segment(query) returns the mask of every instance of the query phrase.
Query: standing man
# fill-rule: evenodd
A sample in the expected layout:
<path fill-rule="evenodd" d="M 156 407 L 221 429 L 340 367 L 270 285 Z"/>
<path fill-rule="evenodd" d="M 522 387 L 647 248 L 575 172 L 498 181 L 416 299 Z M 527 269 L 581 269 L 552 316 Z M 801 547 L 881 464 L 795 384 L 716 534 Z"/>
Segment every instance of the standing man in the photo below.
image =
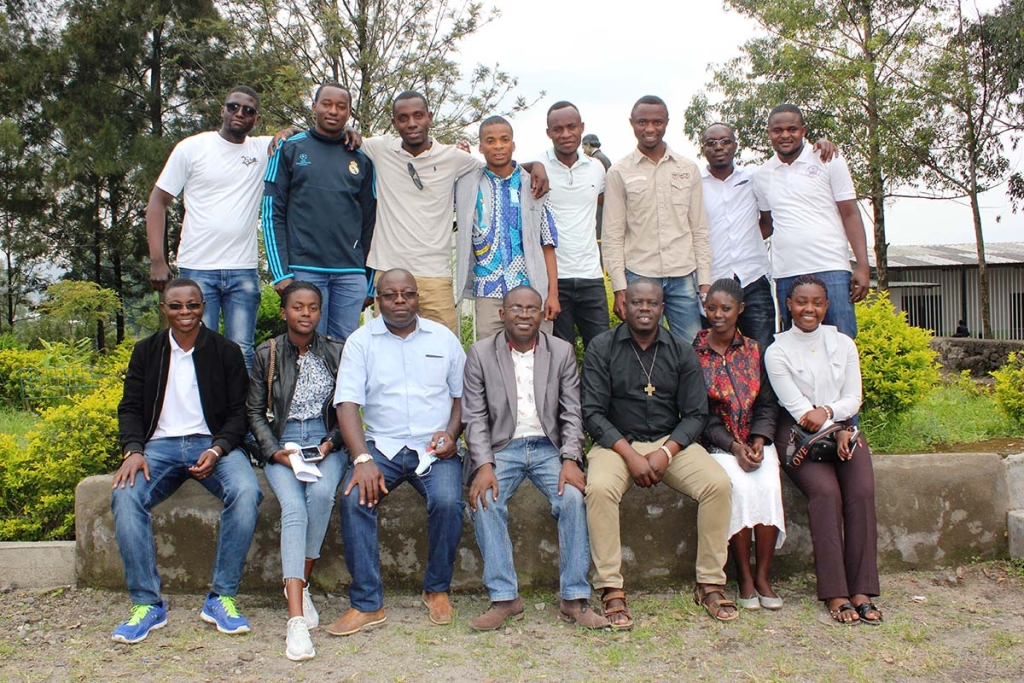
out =
<path fill-rule="evenodd" d="M 471 296 L 474 301 L 477 339 L 490 336 L 503 329 L 500 311 L 504 295 L 513 288 L 525 285 L 546 293 L 544 308 L 547 329 L 559 314 L 558 274 L 555 253 L 558 242 L 557 231 L 548 203 L 534 198 L 529 190 L 531 179 L 530 173 L 512 159 L 515 148 L 512 125 L 501 116 L 491 116 L 480 124 L 480 150 L 486 161 L 485 169 L 464 175 L 456 184 L 456 214 L 458 223 L 456 277 L 458 301 Z"/>
<path fill-rule="evenodd" d="M 711 283 L 711 253 L 699 169 L 695 163 L 675 153 L 663 140 L 669 118 L 666 103 L 657 96 L 644 96 L 634 106 L 629 118 L 639 145 L 630 155 L 612 165 L 606 180 L 602 245 L 604 261 L 615 293 L 615 312 L 622 319 L 625 314 L 626 283 L 641 276 L 658 280 L 664 291 L 665 316 L 671 331 L 689 345 L 700 328 L 701 302 Z"/>
<path fill-rule="evenodd" d="M 731 485 L 728 475 L 698 442 L 708 417 L 707 392 L 698 358 L 691 344 L 661 328 L 659 324 L 664 307 L 661 285 L 643 277 L 630 283 L 624 292 L 625 322 L 598 337 L 587 349 L 584 362 L 582 400 L 585 425 L 595 442 L 588 456 L 589 464 L 586 501 L 592 555 L 596 569 L 595 588 L 602 589 L 605 612 L 614 629 L 629 630 L 633 624 L 623 588 L 619 506 L 623 495 L 632 485 L 651 487 L 663 482 L 698 502 L 697 528 L 698 536 L 695 598 L 715 620 L 730 621 L 739 615 L 734 603 L 725 598 L 725 565 L 728 555 L 728 530 L 731 514 Z"/>
<path fill-rule="evenodd" d="M 784 330 L 790 326 L 792 320 L 784 302 L 793 282 L 798 275 L 812 274 L 822 279 L 827 286 L 830 304 L 824 320 L 852 338 L 856 338 L 857 326 L 853 304 L 867 296 L 870 276 L 865 231 L 856 200 L 856 194 L 846 162 L 840 156 L 826 165 L 805 141 L 806 127 L 801 110 L 793 104 L 780 104 L 771 111 L 767 125 L 768 135 L 776 154 L 760 168 L 755 180 L 762 235 L 766 238 L 772 234 L 772 263 L 778 307 L 782 313 Z M 852 275 L 847 245 L 852 249 L 857 266 Z"/>
<path fill-rule="evenodd" d="M 448 597 L 462 526 L 462 466 L 456 449 L 461 430 L 461 403 L 465 354 L 458 339 L 444 326 L 419 316 L 417 282 L 410 272 L 398 269 L 384 272 L 378 281 L 376 300 L 382 314 L 353 332 L 344 347 L 334 399 L 342 435 L 353 465 L 345 478 L 340 505 L 346 564 L 352 578 L 349 610 L 325 629 L 330 635 L 345 636 L 386 622 L 378 543 L 377 504 L 396 486 L 407 480 L 427 501 L 429 551 L 422 596 L 432 624 L 450 625 L 454 613 Z"/>
<path fill-rule="evenodd" d="M 554 322 L 553 331 L 555 336 L 574 345 L 577 328 L 585 348 L 595 336 L 608 329 L 610 323 L 607 298 L 599 251 L 597 223 L 604 192 L 605 168 L 599 161 L 580 153 L 580 140 L 585 127 L 578 109 L 571 102 L 561 101 L 550 106 L 547 115 L 547 134 L 553 146 L 544 153 L 543 159 L 550 181 L 549 203 L 558 231 L 558 247 L 556 251 L 558 278 L 558 290 L 561 312 Z"/>
<path fill-rule="evenodd" d="M 223 311 L 225 335 L 241 347 L 247 368 L 252 366 L 253 338 L 260 299 L 256 234 L 263 176 L 267 166 L 268 148 L 272 140 L 270 136 L 246 137 L 259 120 L 260 98 L 249 86 L 236 86 L 229 91 L 221 111 L 222 125 L 219 131 L 204 132 L 184 139 L 175 146 L 150 195 L 146 211 L 146 225 L 151 264 L 149 281 L 155 290 L 162 291 L 172 276 L 164 251 L 166 212 L 172 200 L 184 191 L 185 212 L 177 258 L 180 275 L 199 283 L 206 304 L 203 323 L 212 330 L 218 330 Z"/>
<path fill-rule="evenodd" d="M 582 139 L 582 145 L 585 155 L 596 159 L 600 161 L 606 172 L 612 164 L 608 156 L 600 149 L 601 143 L 597 135 L 593 134 L 585 134 Z"/>
<path fill-rule="evenodd" d="M 199 614 L 202 620 L 216 625 L 218 631 L 231 634 L 249 632 L 249 622 L 236 610 L 235 597 L 256 524 L 262 493 L 247 456 L 238 447 L 246 432 L 246 402 L 248 378 L 242 356 L 236 344 L 203 325 L 203 295 L 198 283 L 182 278 L 165 282 L 160 307 L 170 327 L 136 343 L 128 367 L 118 414 L 123 463 L 114 475 L 111 501 L 117 541 L 133 606 L 131 617 L 115 629 L 112 640 L 130 645 L 144 640 L 151 630 L 165 627 L 167 611 L 163 599 L 150 511 L 192 477 L 223 502 L 211 589 Z"/>
<path fill-rule="evenodd" d="M 420 312 L 423 317 L 444 324 L 458 337 L 458 317 L 455 310 L 451 268 L 453 220 L 453 196 L 455 180 L 484 166 L 479 160 L 453 146 L 438 142 L 429 136 L 433 116 L 424 95 L 414 91 L 405 91 L 397 96 L 393 104 L 392 123 L 400 138 L 386 136 L 363 139 L 361 149 L 374 163 L 378 204 L 378 220 L 367 264 L 378 271 L 401 268 L 414 273 L 420 295 Z M 535 199 L 547 193 L 547 178 L 542 165 L 523 164 L 531 174 Z"/>
<path fill-rule="evenodd" d="M 538 291 L 522 285 L 506 293 L 500 313 L 505 331 L 474 343 L 469 352 L 465 372 L 463 416 L 468 454 L 465 470 L 477 540 L 484 562 L 484 581 L 492 604 L 485 613 L 468 621 L 473 630 L 497 630 L 509 618 L 522 619 L 525 605 L 520 597 L 508 529 L 508 502 L 526 476 L 546 495 L 558 526 L 560 557 L 560 617 L 585 628 L 604 628 L 610 623 L 589 609 L 590 586 L 587 580 L 589 545 L 583 492 L 585 487 L 582 458 L 583 430 L 579 398 L 579 379 L 573 346 L 541 331 L 542 301 Z"/>
<path fill-rule="evenodd" d="M 351 110 L 350 92 L 339 83 L 325 83 L 316 90 L 313 106 L 316 127 L 289 138 L 276 153 L 267 170 L 262 215 L 264 240 L 269 268 L 277 291 L 281 292 L 295 279 L 314 283 L 323 293 L 323 314 L 317 331 L 343 341 L 357 328 L 368 289 L 368 275 L 365 267 L 375 224 L 376 202 L 373 193 L 373 167 L 366 155 L 347 149 L 342 140 Z"/>

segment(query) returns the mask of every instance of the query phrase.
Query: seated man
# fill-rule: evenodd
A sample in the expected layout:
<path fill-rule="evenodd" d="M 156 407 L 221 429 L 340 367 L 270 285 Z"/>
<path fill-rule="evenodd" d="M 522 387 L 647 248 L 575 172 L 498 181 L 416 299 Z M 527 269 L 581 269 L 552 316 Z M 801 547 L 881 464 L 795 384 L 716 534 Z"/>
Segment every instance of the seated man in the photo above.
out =
<path fill-rule="evenodd" d="M 345 478 L 340 505 L 346 564 L 351 576 L 350 609 L 326 628 L 330 635 L 345 636 L 386 622 L 378 543 L 377 504 L 396 486 L 407 480 L 427 501 L 429 554 L 422 593 L 432 624 L 451 624 L 454 612 L 447 596 L 462 528 L 461 462 L 457 455 L 457 440 L 461 432 L 461 403 L 465 354 L 457 337 L 445 326 L 418 316 L 418 294 L 414 277 L 404 269 L 387 270 L 378 280 L 376 303 L 382 313 L 349 336 L 343 352 L 334 400 L 342 435 L 353 465 Z"/>
<path fill-rule="evenodd" d="M 561 618 L 586 628 L 608 627 L 608 621 L 589 609 L 590 590 L 586 575 L 589 565 L 589 546 L 583 495 L 585 480 L 582 469 L 583 436 L 579 394 L 579 380 L 573 345 L 540 331 L 543 303 L 538 291 L 523 285 L 506 293 L 500 315 L 505 331 L 473 344 L 467 358 L 464 387 L 463 420 L 469 456 L 464 470 L 470 485 L 469 504 L 473 514 L 477 541 L 484 560 L 484 579 L 492 604 L 485 613 L 468 621 L 473 630 L 496 630 L 509 618 L 522 619 L 525 605 L 519 595 L 508 529 L 508 502 L 526 476 L 545 494 L 559 526 Z"/>
<path fill-rule="evenodd" d="M 596 569 L 595 587 L 603 590 L 604 613 L 615 629 L 628 630 L 634 625 L 626 604 L 621 571 L 620 500 L 632 484 L 649 488 L 663 482 L 698 502 L 698 537 L 695 598 L 715 620 L 728 621 L 739 616 L 734 603 L 725 599 L 725 565 L 728 552 L 728 529 L 731 513 L 731 484 L 727 474 L 698 442 L 708 418 L 707 393 L 699 361 L 690 344 L 659 325 L 664 307 L 662 286 L 652 280 L 640 277 L 627 285 L 624 298 L 625 322 L 595 338 L 587 349 L 583 372 L 582 406 L 585 424 L 596 443 L 588 455 L 589 465 L 586 500 L 592 554 Z"/>
<path fill-rule="evenodd" d="M 239 346 L 201 324 L 205 304 L 198 283 L 179 277 L 164 286 L 160 307 L 171 329 L 155 333 L 134 345 L 118 410 L 123 463 L 114 475 L 111 503 L 117 540 L 133 605 L 131 618 L 116 628 L 111 639 L 128 645 L 145 639 L 151 630 L 166 626 L 166 605 L 162 599 L 151 516 L 151 509 L 171 495 L 187 480 L 192 477 L 223 502 L 211 590 L 199 616 L 223 633 L 248 633 L 250 623 L 238 612 L 234 600 L 254 531 L 262 493 L 247 456 L 238 448 L 246 432 L 246 399 L 249 379 Z"/>

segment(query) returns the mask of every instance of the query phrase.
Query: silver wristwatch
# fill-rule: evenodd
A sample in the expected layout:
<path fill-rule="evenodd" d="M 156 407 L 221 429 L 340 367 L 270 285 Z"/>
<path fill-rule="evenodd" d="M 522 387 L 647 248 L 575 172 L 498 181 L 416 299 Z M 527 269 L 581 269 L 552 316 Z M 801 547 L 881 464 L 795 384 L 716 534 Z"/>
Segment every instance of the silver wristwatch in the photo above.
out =
<path fill-rule="evenodd" d="M 364 453 L 357 456 L 352 462 L 353 466 L 368 462 L 373 462 L 373 457 L 368 453 Z"/>

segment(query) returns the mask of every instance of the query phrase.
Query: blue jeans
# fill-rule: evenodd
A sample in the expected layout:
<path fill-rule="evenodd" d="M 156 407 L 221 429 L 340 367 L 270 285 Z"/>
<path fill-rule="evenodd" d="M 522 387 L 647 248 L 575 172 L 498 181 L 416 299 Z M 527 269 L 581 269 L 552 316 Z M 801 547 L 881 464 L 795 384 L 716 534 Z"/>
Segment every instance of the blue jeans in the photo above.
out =
<path fill-rule="evenodd" d="M 157 568 L 156 550 L 151 515 L 151 509 L 166 499 L 191 477 L 188 468 L 196 464 L 201 453 L 211 446 L 211 437 L 206 435 L 153 439 L 145 445 L 145 457 L 149 468 L 150 482 L 139 472 L 133 485 L 112 490 L 111 501 L 116 534 L 132 604 L 158 604 L 161 599 L 161 583 Z M 225 504 L 221 513 L 211 591 L 216 594 L 232 597 L 236 595 L 247 553 L 252 540 L 263 495 L 248 458 L 241 450 L 235 449 L 218 460 L 211 476 L 198 482 Z"/>
<path fill-rule="evenodd" d="M 610 328 L 610 319 L 607 295 L 603 278 L 595 279 L 558 279 L 560 312 L 553 324 L 553 335 L 574 345 L 577 328 L 585 348 L 594 337 Z"/>
<path fill-rule="evenodd" d="M 224 315 L 224 335 L 241 348 L 247 369 L 251 370 L 254 355 L 253 344 L 257 316 L 261 295 L 258 271 L 253 269 L 202 270 L 179 268 L 179 276 L 194 280 L 200 286 L 206 305 L 202 322 L 211 330 L 219 331 L 221 311 Z"/>
<path fill-rule="evenodd" d="M 688 344 L 692 343 L 697 333 L 701 328 L 701 311 L 696 280 L 696 272 L 689 275 L 680 277 L 654 278 L 649 278 L 661 285 L 664 293 L 664 318 L 668 325 L 669 330 L 676 334 Z M 639 275 L 627 269 L 626 273 L 627 283 L 646 276 Z"/>
<path fill-rule="evenodd" d="M 427 500 L 428 558 L 423 587 L 426 593 L 447 592 L 451 583 L 458 545 L 461 537 L 464 502 L 462 498 L 462 460 L 458 457 L 436 461 L 426 475 L 420 477 L 415 474 L 419 456 L 412 449 L 404 448 L 390 461 L 370 442 L 369 451 L 384 477 L 386 488 L 390 491 L 406 480 Z M 369 508 L 359 505 L 358 486 L 346 496 L 342 495 L 340 501 L 342 532 L 347 567 L 352 577 L 349 602 L 353 608 L 363 612 L 371 612 L 383 608 L 384 594 L 380 568 L 377 519 L 379 505 Z M 354 469 L 350 469 L 343 484 L 343 491 L 352 477 Z"/>
<path fill-rule="evenodd" d="M 811 273 L 823 280 L 826 285 L 829 301 L 829 305 L 823 323 L 833 325 L 840 331 L 852 339 L 856 339 L 857 325 L 854 306 L 849 300 L 850 292 L 851 273 L 847 271 L 826 271 Z M 786 297 L 796 276 L 776 279 L 776 296 L 782 318 L 783 330 L 791 328 L 792 320 L 786 304 Z"/>
<path fill-rule="evenodd" d="M 563 495 L 558 496 L 558 484 L 561 465 L 558 451 L 546 437 L 527 437 L 513 440 L 495 454 L 495 474 L 498 481 L 498 501 L 488 501 L 487 510 L 479 503 L 473 516 L 477 541 L 484 561 L 483 581 L 492 602 L 511 600 L 518 596 L 518 583 L 513 558 L 513 550 L 508 531 L 508 502 L 527 476 L 547 498 L 551 506 L 551 514 L 557 520 L 560 557 L 560 593 L 563 600 L 589 599 L 591 592 L 587 577 L 590 561 L 589 538 L 583 492 L 566 483 Z"/>
<path fill-rule="evenodd" d="M 324 476 L 314 482 L 307 483 L 299 481 L 290 467 L 274 462 L 269 462 L 263 471 L 280 504 L 281 510 L 281 553 L 284 579 L 295 578 L 305 580 L 305 559 L 319 559 L 321 547 L 327 531 L 339 483 L 347 468 L 349 460 L 346 451 L 333 451 L 316 465 Z M 318 445 L 326 433 L 322 418 L 316 417 L 302 421 L 288 419 L 280 442 L 282 447 L 289 441 L 304 445 Z"/>
<path fill-rule="evenodd" d="M 342 341 L 358 328 L 364 301 L 368 292 L 365 272 L 353 273 L 331 273 L 292 269 L 295 280 L 309 282 L 317 286 L 323 295 L 322 316 L 316 331 Z"/>

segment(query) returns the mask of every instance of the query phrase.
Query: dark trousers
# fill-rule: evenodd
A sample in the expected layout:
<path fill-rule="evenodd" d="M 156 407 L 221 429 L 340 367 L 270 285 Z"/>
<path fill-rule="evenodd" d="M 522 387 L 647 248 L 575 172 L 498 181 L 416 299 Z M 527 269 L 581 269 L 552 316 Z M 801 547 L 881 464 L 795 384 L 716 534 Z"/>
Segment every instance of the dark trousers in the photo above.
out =
<path fill-rule="evenodd" d="M 805 461 L 796 469 L 784 468 L 788 476 L 807 498 L 809 521 L 817 580 L 817 595 L 819 600 L 862 594 L 874 597 L 880 594 L 877 561 L 877 529 L 874 492 L 874 479 L 870 449 L 862 433 L 851 460 L 834 464 Z M 780 450 L 780 459 L 789 440 L 789 431 L 795 420 L 781 408 L 776 442 Z"/>
<path fill-rule="evenodd" d="M 558 279 L 561 312 L 553 323 L 553 335 L 574 345 L 577 327 L 585 348 L 593 337 L 609 329 L 610 323 L 607 295 L 603 279 Z"/>
<path fill-rule="evenodd" d="M 758 342 L 763 352 L 774 340 L 777 316 L 770 283 L 766 275 L 752 282 L 743 288 L 744 304 L 744 312 L 739 316 L 737 326 L 743 335 Z"/>

